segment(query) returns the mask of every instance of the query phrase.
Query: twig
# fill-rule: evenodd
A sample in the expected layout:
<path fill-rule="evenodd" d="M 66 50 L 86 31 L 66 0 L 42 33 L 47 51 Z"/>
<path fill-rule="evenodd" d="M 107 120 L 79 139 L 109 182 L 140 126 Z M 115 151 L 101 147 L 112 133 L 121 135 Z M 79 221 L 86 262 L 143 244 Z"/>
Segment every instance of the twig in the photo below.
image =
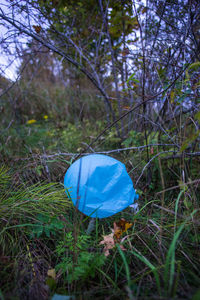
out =
<path fill-rule="evenodd" d="M 171 152 L 175 153 L 174 152 L 173 150 L 167 150 L 169 151 L 164 151 L 160 152 L 151 158 L 149 161 L 144 167 L 141 174 L 138 179 L 137 178 L 136 185 L 137 185 L 141 178 L 144 172 L 144 171 L 149 165 L 152 161 L 153 160 L 160 155 L 166 153 Z"/>
<path fill-rule="evenodd" d="M 147 147 L 147 145 L 143 145 L 145 146 L 133 147 L 121 148 L 107 151 L 103 151 L 93 152 L 93 154 L 105 154 L 118 153 L 122 151 L 135 150 L 141 150 Z M 66 156 L 73 157 L 73 159 L 76 159 L 79 154 L 80 153 L 60 153 L 62 152 L 48 155 L 32 155 L 31 159 L 32 158 L 36 158 L 38 157 L 42 158 L 45 157 L 46 159 L 61 156 Z M 162 147 L 169 146 L 175 146 L 172 144 L 149 144 L 148 147 L 159 146 L 164 146 Z M 195 152 L 197 153 L 185 153 L 186 156 L 200 156 L 200 152 Z M 17 160 L 29 160 L 30 158 L 31 157 L 24 158 L 24 157 L 22 158 L 14 158 Z M 83 156 L 91 154 L 91 152 L 85 152 L 81 154 Z M 172 151 L 165 151 L 168 152 L 173 152 L 174 154 L 174 151 L 170 150 Z M 154 158 L 153 156 L 152 160 Z"/>
<path fill-rule="evenodd" d="M 171 214 L 175 215 L 175 213 L 173 210 L 170 210 L 164 207 L 160 206 L 156 204 L 153 204 L 154 207 L 158 208 L 167 212 Z M 186 217 L 187 216 L 179 215 L 181 214 L 176 214 L 179 218 L 185 219 Z M 200 222 L 197 221 L 192 219 L 192 222 L 195 224 L 200 225 Z"/>
<path fill-rule="evenodd" d="M 169 146 L 175 146 L 172 144 L 148 144 L 150 145 L 146 145 L 137 147 L 133 147 L 121 148 L 112 150 L 104 151 L 99 151 L 95 152 L 92 148 L 91 150 L 93 153 L 94 154 L 105 154 L 118 153 L 123 151 L 134 150 L 141 150 L 147 147 L 147 146 L 150 147 L 164 146 L 162 147 Z M 52 158 L 60 156 L 66 156 L 75 157 L 80 153 L 76 153 L 61 152 L 57 153 L 48 155 L 33 155 L 32 158 L 40 157 L 41 158 L 45 157 L 46 158 Z M 83 156 L 91 154 L 90 152 L 85 152 L 81 154 L 83 155 Z M 19 158 L 19 160 L 21 159 L 26 160 L 31 158 Z"/>
<path fill-rule="evenodd" d="M 189 182 L 177 185 L 178 186 L 174 186 L 161 191 L 155 194 L 157 195 L 162 193 L 163 192 L 164 192 L 176 189 L 181 187 L 187 185 L 193 184 L 200 183 L 200 179 L 199 179 Z"/>
<path fill-rule="evenodd" d="M 181 158 L 182 156 L 182 154 L 177 154 L 169 156 L 168 156 L 161 158 L 164 159 L 168 159 Z M 200 156 L 200 152 L 192 152 L 194 153 L 190 152 L 192 153 L 186 152 L 183 153 L 187 156 Z"/>

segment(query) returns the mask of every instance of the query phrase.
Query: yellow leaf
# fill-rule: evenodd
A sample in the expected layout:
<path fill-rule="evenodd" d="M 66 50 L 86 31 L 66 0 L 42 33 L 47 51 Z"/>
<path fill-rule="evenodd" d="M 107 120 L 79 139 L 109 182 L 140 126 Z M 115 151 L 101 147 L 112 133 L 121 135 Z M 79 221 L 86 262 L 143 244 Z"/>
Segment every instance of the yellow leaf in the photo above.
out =
<path fill-rule="evenodd" d="M 32 120 L 28 120 L 27 123 L 28 124 L 32 124 L 38 122 L 34 119 L 30 119 Z"/>
<path fill-rule="evenodd" d="M 122 219 L 118 222 L 114 222 L 114 237 L 119 240 L 119 239 L 123 233 L 127 231 L 130 227 L 132 227 L 133 224 L 128 222 L 124 219 Z"/>
<path fill-rule="evenodd" d="M 138 87 L 138 84 L 137 84 L 133 82 L 132 81 L 131 85 L 136 88 Z"/>
<path fill-rule="evenodd" d="M 133 224 L 128 222 L 124 219 L 119 220 L 121 221 L 115 222 L 114 223 L 114 229 L 112 229 L 112 233 L 108 235 L 104 236 L 103 235 L 103 240 L 98 244 L 103 245 L 104 245 L 104 247 L 103 251 L 105 256 L 111 255 L 110 254 L 109 250 L 113 249 L 116 245 L 116 243 L 120 243 L 124 240 L 122 239 L 120 242 L 120 238 L 122 234 L 122 233 L 126 232 Z M 121 250 L 125 251 L 126 250 L 123 245 L 120 245 Z"/>
<path fill-rule="evenodd" d="M 128 110 L 132 107 L 128 106 L 123 106 L 122 108 L 125 110 Z"/>
<path fill-rule="evenodd" d="M 139 27 L 139 25 L 137 17 L 134 17 L 131 21 L 132 30 L 133 29 L 138 29 Z"/>
<path fill-rule="evenodd" d="M 55 269 L 49 269 L 47 273 L 47 275 L 55 280 L 56 278 L 56 274 Z"/>
<path fill-rule="evenodd" d="M 175 93 L 175 91 L 173 89 L 170 94 L 170 102 L 173 103 L 174 103 Z"/>

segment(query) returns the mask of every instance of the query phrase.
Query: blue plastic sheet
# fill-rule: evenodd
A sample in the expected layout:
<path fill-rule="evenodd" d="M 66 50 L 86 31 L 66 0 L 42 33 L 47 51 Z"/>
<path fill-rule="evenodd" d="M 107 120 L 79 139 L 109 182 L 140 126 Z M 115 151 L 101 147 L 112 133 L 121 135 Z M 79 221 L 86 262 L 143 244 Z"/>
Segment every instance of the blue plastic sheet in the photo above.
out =
<path fill-rule="evenodd" d="M 126 170 L 125 165 L 119 161 L 109 156 L 98 154 L 92 154 L 82 157 L 73 163 L 66 172 L 64 180 L 64 185 L 67 190 L 66 193 L 70 193 L 73 203 L 78 209 L 80 211 L 86 215 L 92 217 L 105 218 L 113 215 L 121 211 L 135 202 L 133 201 L 139 198 L 134 189 L 132 181 Z"/>

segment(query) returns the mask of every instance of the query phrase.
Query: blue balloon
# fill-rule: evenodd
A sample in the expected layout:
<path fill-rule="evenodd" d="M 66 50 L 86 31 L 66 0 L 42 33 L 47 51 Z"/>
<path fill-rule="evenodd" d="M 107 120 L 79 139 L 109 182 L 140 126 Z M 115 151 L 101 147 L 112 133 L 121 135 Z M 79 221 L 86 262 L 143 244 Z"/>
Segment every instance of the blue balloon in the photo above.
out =
<path fill-rule="evenodd" d="M 125 165 L 119 161 L 109 156 L 98 154 L 92 154 L 82 157 L 73 163 L 66 172 L 64 180 L 64 185 L 66 189 L 66 194 L 70 193 L 71 198 L 73 203 L 78 209 L 80 211 L 86 215 L 92 217 L 104 218 L 109 217 L 121 211 L 135 202 L 133 201 L 138 199 L 138 196 L 134 190 L 132 181 L 126 170 Z"/>

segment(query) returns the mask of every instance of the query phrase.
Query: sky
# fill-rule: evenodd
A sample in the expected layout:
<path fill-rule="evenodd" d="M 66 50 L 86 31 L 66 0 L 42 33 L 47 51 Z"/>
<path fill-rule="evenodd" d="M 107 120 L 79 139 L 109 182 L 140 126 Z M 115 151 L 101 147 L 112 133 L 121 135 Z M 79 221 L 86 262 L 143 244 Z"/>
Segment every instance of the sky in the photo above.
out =
<path fill-rule="evenodd" d="M 17 58 L 16 51 L 16 46 L 14 42 L 10 43 L 8 49 L 2 49 L 1 45 L 2 41 L 13 34 L 13 32 L 9 30 L 1 23 L 0 24 L 0 74 L 9 79 L 13 81 L 17 80 L 18 73 L 17 75 L 17 71 L 20 65 L 20 60 L 18 56 Z M 2 12 L 7 16 L 11 16 L 12 12 L 12 10 L 11 6 L 7 0 L 0 0 L 0 12 Z M 17 39 L 22 45 L 26 45 L 27 39 L 26 37 L 21 35 L 20 37 L 17 37 Z M 24 25 L 24 20 L 23 15 L 24 14 L 19 14 L 17 17 L 15 13 L 15 19 L 23 22 Z M 12 36 L 10 40 L 13 40 Z"/>
<path fill-rule="evenodd" d="M 12 80 L 16 80 L 17 76 L 17 68 L 19 65 L 19 61 L 18 59 L 14 59 L 9 53 L 9 51 L 3 50 L 1 46 L 0 48 L 0 74 L 1 74 L 7 78 Z M 7 35 L 7 28 L 0 23 L 0 45 Z M 0 9 L 7 13 L 8 15 L 8 8 L 7 10 L 8 2 L 9 1 L 1 0 L 0 5 Z M 10 46 L 11 50 L 14 46 L 14 44 Z"/>
<path fill-rule="evenodd" d="M 5 54 L 0 53 L 0 61 L 1 59 L 0 68 L 0 74 L 9 79 L 13 81 L 15 81 L 17 78 L 17 69 L 18 69 L 20 65 L 20 61 L 19 59 L 11 60 L 11 58 L 7 58 L 9 57 Z M 1 27 L 0 29 L 1 31 Z"/>
<path fill-rule="evenodd" d="M 14 81 L 17 79 L 17 69 L 19 69 L 20 63 L 20 59 L 16 57 L 16 51 L 15 44 L 10 42 L 9 49 L 13 54 L 13 55 L 14 56 L 10 55 L 9 51 L 4 51 L 4 54 L 1 47 L 0 48 L 0 74 Z M 0 11 L 1 13 L 1 9 L 6 15 L 7 16 L 12 16 L 12 3 L 14 3 L 14 1 L 11 2 L 6 0 L 0 0 Z M 29 24 L 27 20 L 25 20 L 23 12 L 16 17 L 15 13 L 16 20 L 21 21 L 24 25 L 24 22 L 27 22 L 27 27 L 31 26 L 30 27 L 31 30 L 35 22 L 34 15 L 34 10 L 32 10 L 30 16 L 31 16 Z M 8 36 L 8 35 L 13 32 L 8 32 L 7 28 L 0 23 L 0 42 Z M 24 45 L 26 44 L 27 40 L 26 36 L 20 37 L 20 41 L 24 43 Z M 21 0 L 20 3 L 21 5 L 24 1 L 24 5 L 26 5 L 26 1 Z M 19 40 L 19 37 L 16 38 Z"/>
<path fill-rule="evenodd" d="M 13 60 L 12 56 L 11 56 L 0 48 L 0 73 L 7 78 L 13 80 L 15 80 L 17 75 L 16 70 L 17 72 L 17 68 L 19 65 L 19 60 Z M 0 44 L 5 37 L 7 30 L 4 26 L 0 24 Z"/>

